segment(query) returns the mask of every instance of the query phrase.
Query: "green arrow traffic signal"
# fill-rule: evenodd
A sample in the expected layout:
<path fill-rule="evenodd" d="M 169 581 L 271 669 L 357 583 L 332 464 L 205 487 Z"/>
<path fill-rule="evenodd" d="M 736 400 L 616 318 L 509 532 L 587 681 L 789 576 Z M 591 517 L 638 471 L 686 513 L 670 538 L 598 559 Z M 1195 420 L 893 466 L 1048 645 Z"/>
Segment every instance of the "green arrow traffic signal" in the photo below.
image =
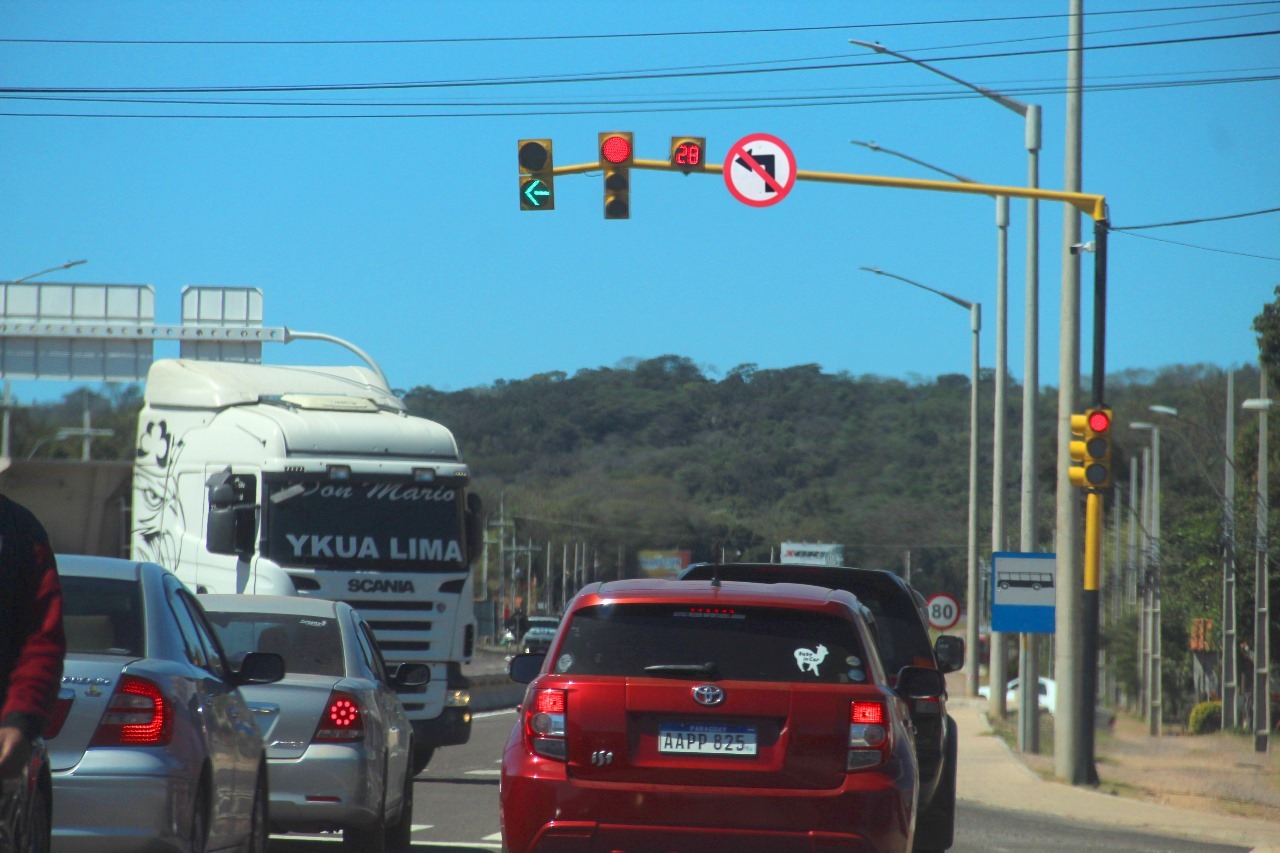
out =
<path fill-rule="evenodd" d="M 539 209 L 544 207 L 544 199 L 546 208 L 552 208 L 551 190 L 538 177 L 522 183 L 521 188 L 522 199 L 521 203 L 523 209 Z"/>

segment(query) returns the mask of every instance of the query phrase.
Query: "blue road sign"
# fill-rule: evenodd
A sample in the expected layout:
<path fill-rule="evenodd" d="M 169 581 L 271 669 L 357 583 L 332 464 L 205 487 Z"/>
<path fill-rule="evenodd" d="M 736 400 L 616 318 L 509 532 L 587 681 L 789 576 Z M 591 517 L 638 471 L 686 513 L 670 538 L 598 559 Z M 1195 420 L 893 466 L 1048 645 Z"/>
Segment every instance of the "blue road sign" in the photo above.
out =
<path fill-rule="evenodd" d="M 997 552 L 992 555 L 992 630 L 1004 633 L 1055 633 L 1057 554 L 1032 552 Z"/>

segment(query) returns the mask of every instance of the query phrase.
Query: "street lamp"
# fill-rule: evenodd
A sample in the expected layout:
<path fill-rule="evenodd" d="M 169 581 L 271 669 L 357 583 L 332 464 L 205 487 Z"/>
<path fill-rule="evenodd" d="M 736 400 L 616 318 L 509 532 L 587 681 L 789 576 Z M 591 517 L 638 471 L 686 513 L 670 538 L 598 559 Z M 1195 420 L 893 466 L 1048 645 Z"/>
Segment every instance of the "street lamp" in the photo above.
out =
<path fill-rule="evenodd" d="M 1255 740 L 1255 751 L 1264 753 L 1268 751 L 1270 726 L 1269 653 L 1269 602 L 1268 469 L 1268 413 L 1274 404 L 1272 399 L 1264 397 L 1244 400 L 1242 409 L 1259 412 L 1259 439 L 1257 489 L 1257 550 L 1255 574 L 1255 624 L 1253 725 Z M 1266 393 L 1265 367 L 1261 379 L 1262 393 Z"/>
<path fill-rule="evenodd" d="M 1037 464 L 1035 448 L 1039 383 L 1038 331 L 1039 323 L 1039 230 L 1038 200 L 1029 199 L 1027 205 L 1025 286 L 1024 351 L 1020 484 L 1020 551 L 1027 552 L 1037 551 Z M 874 42 L 850 39 L 851 44 L 913 64 L 967 88 L 1024 118 L 1024 141 L 1028 156 L 1027 186 L 1036 189 L 1039 184 L 1039 151 L 1041 144 L 1041 109 L 1039 105 L 1022 102 L 962 79 L 932 65 Z M 1038 647 L 1023 634 L 1020 646 L 1021 693 L 1019 706 L 1026 709 L 1034 700 L 1029 691 L 1039 677 Z M 1025 751 L 1038 752 L 1038 714 L 1021 713 L 1018 745 Z M 992 676 L 1004 676 L 1004 657 L 995 655 L 997 643 L 993 639 Z M 1004 709 L 1004 691 L 993 689 L 991 694 L 999 711 Z M 998 334 L 1003 336 L 1006 323 L 1002 303 L 998 308 Z M 1007 202 L 1005 198 L 1003 218 L 998 211 L 997 217 L 1007 225 Z M 999 359 L 1003 361 L 1005 348 L 998 343 Z M 1004 291 L 1001 287 L 1000 298 L 1003 303 Z"/>
<path fill-rule="evenodd" d="M 978 640 L 979 600 L 977 566 L 977 457 L 978 447 L 977 428 L 979 361 L 979 335 L 981 327 L 981 305 L 877 268 L 862 266 L 862 270 L 895 279 L 935 294 L 969 311 L 972 334 L 970 417 L 969 480 L 967 586 L 966 606 L 967 614 L 965 661 L 966 675 L 966 695 L 973 697 L 978 695 Z"/>
<path fill-rule="evenodd" d="M 1219 443 L 1225 459 L 1224 472 L 1222 550 L 1223 574 L 1221 686 L 1222 704 L 1222 724 L 1224 728 L 1233 728 L 1239 725 L 1237 694 L 1237 667 L 1235 523 L 1235 463 L 1232 457 L 1235 440 L 1234 393 L 1234 374 L 1228 370 L 1226 386 L 1226 409 L 1225 442 Z M 1218 442 L 1218 436 L 1206 427 L 1192 420 L 1180 416 L 1175 408 L 1157 405 L 1148 407 L 1151 411 L 1171 416 L 1194 427 Z"/>
<path fill-rule="evenodd" d="M 1162 568 L 1160 560 L 1161 515 L 1160 500 L 1160 426 L 1146 422 L 1134 422 L 1129 425 L 1131 429 L 1150 430 L 1152 434 L 1151 453 L 1152 460 L 1151 475 L 1151 516 L 1148 534 L 1151 581 L 1147 585 L 1150 604 L 1149 639 L 1147 646 L 1150 657 L 1148 694 L 1150 707 L 1149 735 L 1160 736 L 1162 727 L 1161 712 L 1162 693 L 1161 686 L 1162 672 L 1160 598 Z"/>
<path fill-rule="evenodd" d="M 69 261 L 61 265 L 49 268 L 36 273 L 31 274 L 18 279 L 6 283 L 10 284 L 18 284 L 49 273 L 68 269 L 72 267 L 87 263 L 87 260 L 79 260 Z"/>

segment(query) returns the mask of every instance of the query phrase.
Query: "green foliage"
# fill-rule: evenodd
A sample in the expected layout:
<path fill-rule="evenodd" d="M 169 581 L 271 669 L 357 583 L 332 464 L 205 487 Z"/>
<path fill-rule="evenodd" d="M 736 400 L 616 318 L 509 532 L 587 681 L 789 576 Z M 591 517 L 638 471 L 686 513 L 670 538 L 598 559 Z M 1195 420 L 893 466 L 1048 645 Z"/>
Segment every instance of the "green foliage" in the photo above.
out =
<path fill-rule="evenodd" d="M 1222 701 L 1206 701 L 1195 705 L 1191 710 L 1189 718 L 1189 730 L 1194 735 L 1207 734 L 1219 731 L 1222 725 Z"/>

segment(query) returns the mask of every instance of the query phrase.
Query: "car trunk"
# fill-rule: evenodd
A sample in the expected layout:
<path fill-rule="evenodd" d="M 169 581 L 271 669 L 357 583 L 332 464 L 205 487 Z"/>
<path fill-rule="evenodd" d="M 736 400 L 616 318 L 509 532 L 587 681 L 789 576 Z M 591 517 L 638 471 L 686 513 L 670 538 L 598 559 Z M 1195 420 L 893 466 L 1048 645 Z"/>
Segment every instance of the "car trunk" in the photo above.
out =
<path fill-rule="evenodd" d="M 873 688 L 855 687 L 833 690 L 831 685 L 787 684 L 727 680 L 717 682 L 683 679 L 621 677 L 594 679 L 587 683 L 564 681 L 570 777 L 604 782 L 717 787 L 828 789 L 839 786 L 844 779 L 849 732 L 850 704 L 853 698 L 880 698 Z M 723 690 L 723 703 L 709 707 L 696 702 L 693 692 L 704 685 Z M 553 677 L 540 686 L 560 688 Z"/>
<path fill-rule="evenodd" d="M 75 767 L 81 760 L 97 729 L 122 673 L 122 669 L 135 659 L 114 655 L 106 655 L 73 653 L 67 655 L 64 662 L 61 697 L 69 698 L 71 703 L 65 720 L 56 737 L 49 741 L 50 766 L 53 771 L 63 771 Z"/>
<path fill-rule="evenodd" d="M 254 718 L 262 731 L 268 759 L 295 759 L 302 756 L 310 744 L 320 722 L 328 708 L 333 690 L 343 690 L 344 679 L 328 676 L 292 674 L 278 682 L 265 685 L 244 685 L 240 689 L 254 713 Z"/>

